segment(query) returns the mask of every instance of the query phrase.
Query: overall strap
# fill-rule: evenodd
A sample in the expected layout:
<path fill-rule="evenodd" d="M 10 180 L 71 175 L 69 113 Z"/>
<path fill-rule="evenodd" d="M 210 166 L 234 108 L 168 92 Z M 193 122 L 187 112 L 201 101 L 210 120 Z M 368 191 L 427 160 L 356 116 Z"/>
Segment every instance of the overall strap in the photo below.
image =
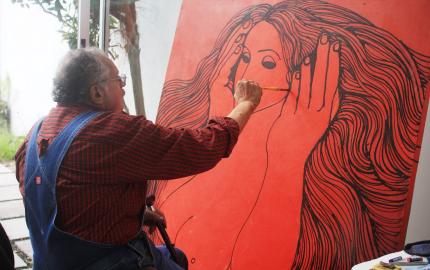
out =
<path fill-rule="evenodd" d="M 29 164 L 37 164 L 39 163 L 38 156 L 37 137 L 41 127 L 44 118 L 42 118 L 38 120 L 38 121 L 34 126 L 29 140 L 28 143 L 26 151 L 25 164 L 24 173 L 25 179 L 34 178 L 29 176 L 31 175 L 34 176 L 35 172 L 34 168 L 31 168 L 34 170 L 30 171 L 29 170 L 30 168 Z M 27 181 L 24 183 L 27 184 Z"/>
<path fill-rule="evenodd" d="M 45 156 L 39 158 L 37 140 L 38 135 L 44 118 L 40 119 L 35 125 L 28 143 L 25 162 L 25 179 L 33 179 L 37 171 L 36 167 L 34 167 L 29 171 L 29 164 L 38 164 L 38 168 L 43 169 L 41 173 L 45 174 L 50 181 L 51 188 L 55 188 L 55 183 L 59 168 L 64 157 L 71 143 L 77 134 L 86 124 L 97 116 L 101 114 L 100 112 L 89 111 L 91 112 L 85 112 L 80 114 L 76 117 L 59 133 L 50 146 L 49 146 Z M 47 170 L 45 167 L 54 165 Z"/>
<path fill-rule="evenodd" d="M 68 150 L 70 145 L 76 136 L 80 131 L 89 122 L 96 117 L 102 113 L 91 111 L 82 113 L 76 117 L 59 133 L 50 146 L 49 146 L 45 156 L 42 156 L 39 163 L 47 178 L 54 182 L 54 187 L 58 172 L 61 164 L 64 157 Z M 44 169 L 49 165 L 49 169 Z"/>

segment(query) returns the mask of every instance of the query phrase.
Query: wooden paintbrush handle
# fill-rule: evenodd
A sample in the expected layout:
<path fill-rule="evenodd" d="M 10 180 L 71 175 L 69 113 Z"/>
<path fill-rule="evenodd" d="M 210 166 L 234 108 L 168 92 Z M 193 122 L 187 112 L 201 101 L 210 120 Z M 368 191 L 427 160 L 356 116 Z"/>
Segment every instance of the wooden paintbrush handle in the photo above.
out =
<path fill-rule="evenodd" d="M 289 91 L 291 90 L 286 88 L 272 87 L 262 87 L 262 90 L 277 91 Z"/>

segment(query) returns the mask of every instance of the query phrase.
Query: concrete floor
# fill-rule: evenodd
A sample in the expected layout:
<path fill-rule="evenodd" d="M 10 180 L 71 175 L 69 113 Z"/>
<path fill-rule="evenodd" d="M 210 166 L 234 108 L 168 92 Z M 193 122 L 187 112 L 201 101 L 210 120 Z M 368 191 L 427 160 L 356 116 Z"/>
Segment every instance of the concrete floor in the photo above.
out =
<path fill-rule="evenodd" d="M 25 213 L 21 195 L 19 191 L 19 186 L 14 173 L 11 169 L 0 163 L 0 222 L 8 235 L 14 250 L 15 264 L 15 269 L 31 269 L 32 265 L 31 261 L 32 255 L 32 249 L 29 237 L 29 233 L 25 223 Z"/>

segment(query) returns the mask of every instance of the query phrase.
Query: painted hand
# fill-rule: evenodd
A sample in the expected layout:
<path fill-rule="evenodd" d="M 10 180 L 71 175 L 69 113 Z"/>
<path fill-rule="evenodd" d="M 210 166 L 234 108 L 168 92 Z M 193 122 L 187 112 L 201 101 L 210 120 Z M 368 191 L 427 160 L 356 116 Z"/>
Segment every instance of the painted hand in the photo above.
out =
<path fill-rule="evenodd" d="M 304 59 L 299 71 L 294 72 L 291 81 L 291 86 L 279 119 L 279 123 L 275 125 L 275 129 L 282 133 L 278 135 L 273 134 L 274 139 L 278 137 L 283 138 L 283 146 L 289 148 L 284 151 L 300 152 L 307 157 L 313 147 L 323 135 L 328 127 L 331 120 L 335 117 L 339 104 L 338 86 L 339 74 L 339 60 L 340 42 L 337 40 L 330 42 L 328 36 L 324 34 L 320 37 L 319 43 L 314 56 L 315 60 L 314 69 L 312 72 L 311 56 Z"/>
<path fill-rule="evenodd" d="M 216 68 L 211 75 L 215 80 L 211 82 L 210 101 L 211 99 L 210 110 L 210 115 L 223 115 L 229 112 L 234 107 L 235 103 L 233 96 L 233 92 L 238 65 L 239 62 L 243 56 L 244 49 L 244 43 L 247 35 L 252 28 L 253 24 L 251 20 L 249 20 L 242 23 L 241 26 L 236 28 L 234 33 L 232 33 L 226 44 L 220 48 L 219 56 L 213 61 L 217 61 Z"/>
<path fill-rule="evenodd" d="M 340 42 L 336 40 L 330 43 L 327 35 L 323 34 L 320 38 L 318 47 L 316 51 L 316 58 L 313 73 L 311 69 L 311 57 L 306 57 L 301 66 L 301 70 L 294 73 L 291 82 L 291 91 L 287 103 L 287 110 L 294 110 L 294 114 L 311 114 L 308 118 L 317 113 L 319 120 L 323 119 L 327 120 L 326 124 L 333 118 L 337 110 L 339 102 L 338 94 L 339 66 L 339 60 Z"/>

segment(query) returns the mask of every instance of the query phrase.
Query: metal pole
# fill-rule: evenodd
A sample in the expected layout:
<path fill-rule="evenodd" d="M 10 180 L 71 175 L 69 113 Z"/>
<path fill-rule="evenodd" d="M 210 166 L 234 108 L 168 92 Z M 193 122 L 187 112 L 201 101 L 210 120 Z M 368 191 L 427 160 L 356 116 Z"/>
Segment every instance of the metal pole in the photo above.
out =
<path fill-rule="evenodd" d="M 101 0 L 100 3 L 100 17 L 99 26 L 100 24 L 99 33 L 99 48 L 107 52 L 107 51 L 109 47 L 109 24 L 110 4 L 110 0 Z"/>
<path fill-rule="evenodd" d="M 79 0 L 79 18 L 78 23 L 79 21 L 78 30 L 78 48 L 84 48 L 90 46 L 89 41 L 89 30 L 90 8 L 90 0 Z"/>

